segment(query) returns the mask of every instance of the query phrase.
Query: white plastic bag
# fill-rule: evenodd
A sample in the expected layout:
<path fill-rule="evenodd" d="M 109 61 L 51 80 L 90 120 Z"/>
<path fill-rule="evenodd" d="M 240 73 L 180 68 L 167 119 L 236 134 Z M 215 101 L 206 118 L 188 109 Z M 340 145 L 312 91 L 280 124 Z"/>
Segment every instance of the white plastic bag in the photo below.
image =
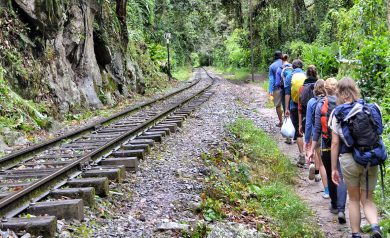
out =
<path fill-rule="evenodd" d="M 286 117 L 284 120 L 283 126 L 281 128 L 281 133 L 283 137 L 289 138 L 293 138 L 295 134 L 295 129 L 290 117 Z"/>

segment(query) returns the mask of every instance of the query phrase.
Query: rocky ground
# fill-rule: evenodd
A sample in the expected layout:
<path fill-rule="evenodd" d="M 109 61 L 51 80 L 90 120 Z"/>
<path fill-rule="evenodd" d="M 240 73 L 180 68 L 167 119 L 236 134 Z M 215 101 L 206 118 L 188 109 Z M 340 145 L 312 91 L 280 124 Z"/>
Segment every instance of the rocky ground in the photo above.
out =
<path fill-rule="evenodd" d="M 241 115 L 253 119 L 257 125 L 265 130 L 278 141 L 282 150 L 293 159 L 297 156 L 296 145 L 285 145 L 275 125 L 274 118 L 276 118 L 274 110 L 265 108 L 267 96 L 261 87 L 259 82 L 248 84 L 235 84 L 220 78 L 212 90 L 216 93 L 202 107 L 194 112 L 188 119 L 180 131 L 170 136 L 159 147 L 154 147 L 149 155 L 141 163 L 137 172 L 129 175 L 125 182 L 121 184 L 111 184 L 113 193 L 109 198 L 99 201 L 99 212 L 89 211 L 90 215 L 86 222 L 88 229 L 72 228 L 67 223 L 60 237 L 67 237 L 74 232 L 78 234 L 85 232 L 89 233 L 94 237 L 179 237 L 182 231 L 194 225 L 204 221 L 197 211 L 200 204 L 200 196 L 203 186 L 203 182 L 208 171 L 200 158 L 201 154 L 211 149 L 224 147 L 225 126 Z M 302 169 L 299 183 L 297 190 L 315 213 L 315 218 L 323 229 L 327 237 L 344 237 L 348 231 L 348 226 L 339 226 L 337 220 L 327 209 L 329 201 L 321 197 L 322 188 L 320 184 L 308 181 L 306 169 Z M 261 237 L 257 232 L 244 224 L 230 223 L 217 223 L 209 225 L 212 229 L 208 237 Z"/>

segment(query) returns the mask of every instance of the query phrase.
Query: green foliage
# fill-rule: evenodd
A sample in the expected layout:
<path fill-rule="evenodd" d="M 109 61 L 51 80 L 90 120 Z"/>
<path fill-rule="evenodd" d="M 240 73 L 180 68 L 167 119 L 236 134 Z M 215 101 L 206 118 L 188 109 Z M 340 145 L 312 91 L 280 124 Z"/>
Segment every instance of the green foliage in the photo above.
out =
<path fill-rule="evenodd" d="M 203 218 L 207 221 L 213 221 L 220 220 L 225 217 L 225 216 L 222 211 L 222 209 L 223 203 L 217 200 L 211 199 L 212 198 L 207 198 L 207 199 L 203 201 L 201 205 L 201 209 L 203 210 Z"/>
<path fill-rule="evenodd" d="M 33 103 L 32 101 L 24 100 L 9 87 L 8 83 L 4 80 L 3 75 L 4 70 L 0 67 L 0 104 L 1 108 L 0 119 L 0 127 L 7 127 L 12 129 L 25 131 L 28 132 L 40 128 L 47 128 L 51 125 L 51 120 L 43 113 L 47 113 L 46 108 L 43 104 L 41 105 Z"/>
<path fill-rule="evenodd" d="M 189 80 L 192 74 L 192 68 L 188 66 L 187 67 L 183 66 L 185 67 L 181 67 L 175 68 L 176 69 L 172 72 L 172 76 L 176 79 L 180 81 L 185 81 Z"/>
<path fill-rule="evenodd" d="M 190 232 L 184 231 L 182 233 L 182 237 L 185 238 L 206 238 L 208 233 L 210 230 L 206 224 L 204 223 L 198 223 L 195 229 L 188 231 Z"/>
<path fill-rule="evenodd" d="M 223 74 L 224 72 L 224 77 L 227 79 L 235 81 L 244 81 L 248 79 L 250 77 L 251 71 L 249 68 L 221 68 L 218 70 L 222 72 Z"/>
<path fill-rule="evenodd" d="M 199 54 L 194 52 L 192 52 L 190 56 L 191 60 L 191 65 L 194 67 L 199 67 L 201 65 L 200 60 Z"/>
<path fill-rule="evenodd" d="M 376 36 L 362 40 L 364 46 L 360 50 L 357 55 L 357 59 L 361 60 L 361 66 L 357 68 L 357 74 L 359 78 L 358 82 L 363 96 L 377 98 L 381 98 L 388 95 L 386 85 L 390 82 L 389 78 L 390 66 L 390 47 L 389 38 L 384 36 Z"/>
<path fill-rule="evenodd" d="M 263 131 L 257 128 L 251 121 L 247 120 L 239 120 L 232 125 L 229 129 L 237 139 L 239 139 L 241 143 L 242 149 L 247 156 L 253 160 L 258 160 L 262 161 L 263 165 L 266 169 L 265 172 L 267 172 L 266 176 L 273 179 L 287 183 L 294 183 L 294 175 L 296 171 L 295 167 L 291 166 L 290 162 L 280 151 L 275 141 L 271 138 Z"/>
<path fill-rule="evenodd" d="M 339 63 L 338 63 L 336 58 L 338 53 L 338 48 L 336 44 L 332 44 L 328 46 L 325 46 L 317 44 L 308 44 L 301 41 L 294 41 L 289 43 L 285 46 L 286 50 L 290 55 L 292 59 L 298 58 L 302 59 L 304 63 L 305 68 L 310 65 L 316 65 L 320 77 L 326 78 L 337 75 L 339 67 Z"/>
<path fill-rule="evenodd" d="M 250 56 L 250 52 L 244 47 L 245 41 L 245 37 L 247 36 L 247 32 L 244 31 L 240 29 L 235 29 L 232 33 L 224 43 L 226 49 L 226 53 L 228 57 L 229 63 L 229 64 L 238 68 L 243 67 L 248 65 L 249 60 Z"/>
<path fill-rule="evenodd" d="M 264 222 L 258 227 L 259 231 L 267 233 L 270 229 L 282 237 L 322 237 L 323 235 L 311 220 L 311 213 L 302 202 L 297 194 L 295 194 L 291 185 L 295 182 L 296 174 L 296 169 L 291 163 L 279 150 L 276 142 L 263 131 L 255 126 L 251 120 L 240 119 L 228 127 L 230 134 L 228 141 L 231 147 L 224 151 L 216 151 L 209 156 L 203 155 L 202 157 L 208 165 L 212 167 L 213 174 L 206 178 L 207 185 L 202 198 L 202 212 L 206 221 L 223 219 L 224 214 L 234 215 L 241 218 L 244 210 L 249 216 L 242 218 L 246 221 L 258 217 L 269 217 L 271 221 Z"/>
<path fill-rule="evenodd" d="M 302 203 L 301 198 L 295 195 L 291 196 L 294 192 L 291 188 L 279 183 L 276 183 L 262 187 L 257 187 L 257 189 L 252 191 L 258 198 L 257 202 L 259 202 L 264 210 L 269 214 L 266 214 L 276 219 L 279 227 L 284 227 L 280 231 L 280 237 L 307 237 L 309 234 L 316 237 L 322 236 L 319 232 L 314 231 L 305 221 L 310 211 L 305 204 Z"/>

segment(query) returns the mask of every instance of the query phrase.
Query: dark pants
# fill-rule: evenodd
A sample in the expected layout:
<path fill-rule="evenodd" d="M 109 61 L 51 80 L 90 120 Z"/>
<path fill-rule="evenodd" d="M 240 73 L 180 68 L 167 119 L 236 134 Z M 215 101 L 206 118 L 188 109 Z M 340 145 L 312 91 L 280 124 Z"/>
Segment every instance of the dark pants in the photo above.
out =
<path fill-rule="evenodd" d="M 347 195 L 347 189 L 345 184 L 343 178 L 339 161 L 338 162 L 337 166 L 339 173 L 340 177 L 340 181 L 339 186 L 333 183 L 332 179 L 331 158 L 331 154 L 330 150 L 328 151 L 322 151 L 321 149 L 321 157 L 326 171 L 328 184 L 330 198 L 331 200 L 331 204 L 333 208 L 337 208 L 339 212 L 343 212 L 345 211 L 345 207 Z"/>
<path fill-rule="evenodd" d="M 298 108 L 295 108 L 290 110 L 290 117 L 294 126 L 295 130 L 295 134 L 293 139 L 295 140 L 299 137 L 302 137 L 302 135 L 300 135 L 299 130 L 299 121 L 298 112 Z"/>

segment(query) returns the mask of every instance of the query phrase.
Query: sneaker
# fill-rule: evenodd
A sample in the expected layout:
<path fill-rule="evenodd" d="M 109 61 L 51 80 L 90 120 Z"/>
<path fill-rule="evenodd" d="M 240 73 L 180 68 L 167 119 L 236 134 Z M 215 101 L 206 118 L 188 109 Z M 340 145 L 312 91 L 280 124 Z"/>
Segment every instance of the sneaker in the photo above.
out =
<path fill-rule="evenodd" d="M 383 236 L 381 231 L 379 227 L 375 227 L 377 228 L 373 228 L 371 233 L 370 238 L 382 238 Z"/>
<path fill-rule="evenodd" d="M 322 195 L 323 198 L 325 199 L 329 199 L 330 197 L 329 193 L 324 192 Z"/>
<path fill-rule="evenodd" d="M 315 182 L 320 182 L 321 181 L 321 177 L 320 174 L 315 174 L 315 180 L 314 178 Z"/>
<path fill-rule="evenodd" d="M 333 207 L 330 203 L 329 205 L 329 209 L 332 214 L 338 214 L 338 209 Z"/>
<path fill-rule="evenodd" d="M 301 167 L 305 165 L 306 159 L 305 161 L 305 156 L 302 154 L 300 154 L 298 158 L 298 160 L 297 165 Z"/>
<path fill-rule="evenodd" d="M 309 166 L 309 180 L 314 180 L 315 178 L 315 166 L 312 162 Z"/>
<path fill-rule="evenodd" d="M 345 214 L 344 212 L 338 212 L 338 218 L 339 224 L 345 224 L 346 223 L 346 219 Z"/>

